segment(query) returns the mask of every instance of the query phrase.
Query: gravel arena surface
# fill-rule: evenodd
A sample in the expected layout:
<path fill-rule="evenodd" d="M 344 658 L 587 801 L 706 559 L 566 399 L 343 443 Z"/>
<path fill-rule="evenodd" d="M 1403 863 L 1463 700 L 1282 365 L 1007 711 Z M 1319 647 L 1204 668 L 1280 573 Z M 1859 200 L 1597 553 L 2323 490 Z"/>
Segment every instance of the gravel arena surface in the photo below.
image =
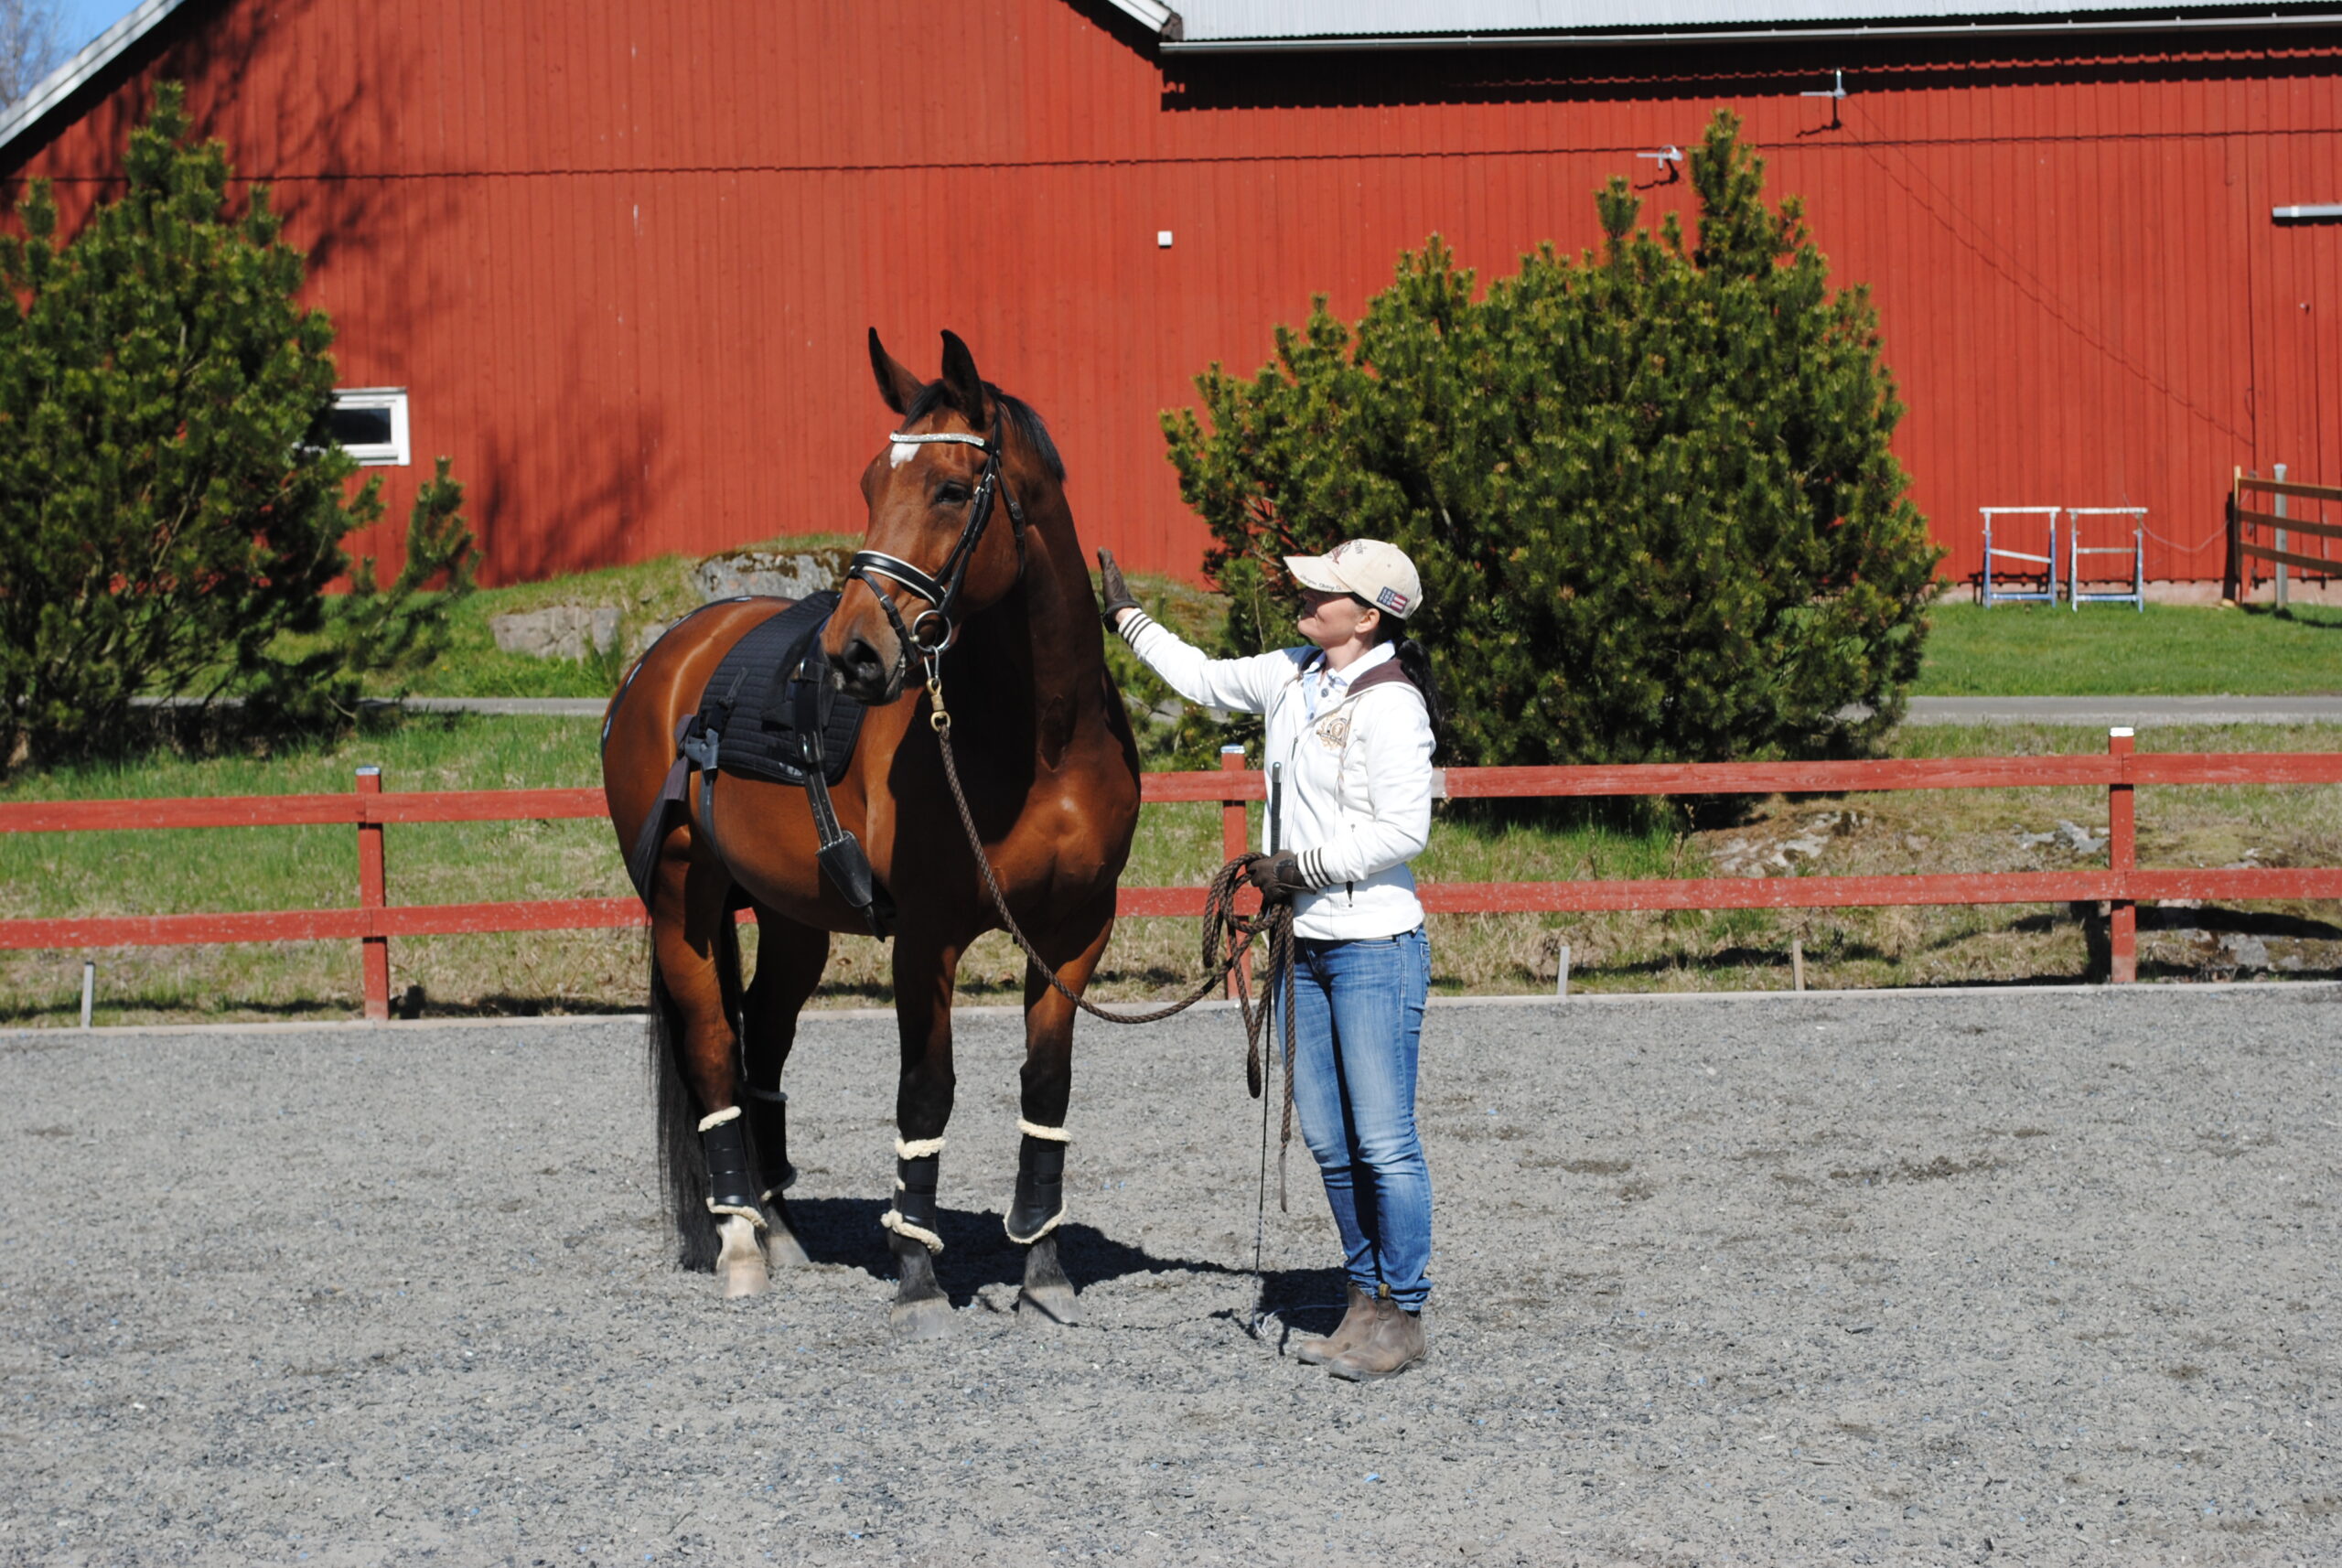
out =
<path fill-rule="evenodd" d="M 1290 1216 L 1269 1197 L 1267 1323 L 1249 1334 L 1261 1114 L 1242 1089 L 1241 1026 L 1225 1010 L 1139 1029 L 1081 1026 L 1065 1252 L 1086 1321 L 1059 1330 L 1014 1310 L 1022 1254 L 1004 1241 L 1022 1026 L 1001 1015 L 961 1018 L 960 1101 L 945 1161 L 943 1279 L 960 1307 L 947 1340 L 896 1347 L 878 1216 L 891 1183 L 893 1026 L 875 1017 L 811 1017 L 791 1064 L 796 1219 L 814 1262 L 739 1303 L 677 1270 L 659 1222 L 639 1019 L 252 1033 L 20 1033 L 4 1036 L 0 1562 L 47 1563 L 1037 1563 L 1100 1555 L 1141 1563 L 2188 1563 L 2342 1562 L 2336 1315 L 2342 990 L 2264 987 L 1434 1005 L 1426 1026 L 1420 1102 L 1437 1197 L 1430 1361 L 1390 1383 L 1351 1387 L 1292 1361 L 1282 1339 L 1334 1317 L 1333 1234 L 1305 1149 L 1294 1146 Z"/>

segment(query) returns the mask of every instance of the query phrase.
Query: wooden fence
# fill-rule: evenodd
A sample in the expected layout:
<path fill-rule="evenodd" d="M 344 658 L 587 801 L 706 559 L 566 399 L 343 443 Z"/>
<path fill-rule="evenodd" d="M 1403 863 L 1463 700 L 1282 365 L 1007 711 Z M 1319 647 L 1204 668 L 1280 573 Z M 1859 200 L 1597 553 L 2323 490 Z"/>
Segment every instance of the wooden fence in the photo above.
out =
<path fill-rule="evenodd" d="M 1825 908 L 2101 902 L 2110 906 L 2111 979 L 2122 983 L 2135 979 L 2135 906 L 2142 901 L 2342 899 L 2342 867 L 2138 868 L 2135 859 L 2134 789 L 2141 785 L 2323 785 L 2342 783 L 2342 753 L 2136 754 L 2129 730 L 2113 730 L 2104 755 L 1813 762 L 1452 768 L 1439 774 L 1439 792 L 1448 799 L 1818 793 L 2047 787 L 2102 788 L 2108 792 L 2108 867 L 2032 873 L 1744 877 L 1421 884 L 1423 907 L 1437 913 Z M 607 810 L 599 789 L 384 792 L 379 768 L 360 768 L 350 794 L 0 803 L 0 833 L 348 824 L 358 833 L 356 906 L 307 910 L 0 920 L 0 950 L 349 939 L 360 943 L 366 1017 L 389 1017 L 391 938 L 425 935 L 640 926 L 645 914 L 632 897 L 394 907 L 387 899 L 385 831 L 390 824 L 601 818 Z M 1151 773 L 1143 779 L 1146 802 L 1217 801 L 1223 807 L 1223 850 L 1230 856 L 1246 847 L 1246 803 L 1265 799 L 1265 779 L 1231 754 L 1222 772 Z M 1203 866 L 1195 886 L 1121 888 L 1120 916 L 1199 917 L 1204 908 Z"/>
<path fill-rule="evenodd" d="M 2287 567 L 2321 576 L 2342 575 L 2342 556 L 2325 553 L 2328 547 L 2321 543 L 2317 554 L 2293 548 L 2298 539 L 2342 540 L 2342 526 L 2322 521 L 2322 503 L 2342 502 L 2342 488 L 2285 481 L 2280 464 L 2276 478 L 2262 478 L 2236 468 L 2227 509 L 2228 550 L 2223 598 L 2240 604 L 2261 581 L 2260 562 L 2274 565 L 2278 604 L 2286 602 Z M 2291 516 L 2290 501 L 2299 499 L 2321 504 L 2321 520 Z M 2264 532 L 2270 536 L 2264 543 L 2257 537 Z"/>

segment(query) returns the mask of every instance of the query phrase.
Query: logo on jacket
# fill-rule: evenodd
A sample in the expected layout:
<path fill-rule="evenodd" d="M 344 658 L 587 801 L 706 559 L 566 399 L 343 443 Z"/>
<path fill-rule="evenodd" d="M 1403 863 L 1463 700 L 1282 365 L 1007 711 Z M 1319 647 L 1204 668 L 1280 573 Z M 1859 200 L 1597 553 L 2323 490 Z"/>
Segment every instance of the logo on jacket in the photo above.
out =
<path fill-rule="evenodd" d="M 1321 746 L 1329 751 L 1340 752 L 1346 746 L 1350 727 L 1350 715 L 1346 712 L 1338 712 L 1327 715 L 1317 723 L 1314 732 Z"/>

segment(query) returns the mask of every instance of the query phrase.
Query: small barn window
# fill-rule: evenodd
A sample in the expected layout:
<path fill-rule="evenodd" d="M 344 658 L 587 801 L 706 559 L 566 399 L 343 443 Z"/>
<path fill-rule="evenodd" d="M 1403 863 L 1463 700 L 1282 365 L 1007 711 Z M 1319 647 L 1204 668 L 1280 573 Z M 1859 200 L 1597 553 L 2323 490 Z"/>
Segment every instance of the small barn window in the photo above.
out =
<path fill-rule="evenodd" d="M 362 466 L 407 466 L 410 462 L 408 393 L 404 388 L 337 389 L 329 414 L 329 426 L 334 440 Z"/>

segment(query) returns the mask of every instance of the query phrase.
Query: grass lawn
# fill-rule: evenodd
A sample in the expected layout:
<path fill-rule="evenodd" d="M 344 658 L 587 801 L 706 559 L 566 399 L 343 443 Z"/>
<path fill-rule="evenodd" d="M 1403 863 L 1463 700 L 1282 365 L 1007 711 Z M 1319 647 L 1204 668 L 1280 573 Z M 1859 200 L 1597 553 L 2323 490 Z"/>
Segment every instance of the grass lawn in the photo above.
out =
<path fill-rule="evenodd" d="M 2298 607 L 2286 616 L 2268 608 L 2149 605 L 2143 613 L 2120 607 L 1995 607 L 1948 602 L 1934 607 L 1922 671 L 1912 691 L 1918 695 L 2252 695 L 2342 692 L 2342 607 Z M 656 628 L 671 623 L 701 602 L 690 578 L 694 561 L 671 555 L 644 564 L 478 592 L 455 611 L 452 646 L 442 659 L 403 686 L 414 695 L 602 697 L 614 688 L 634 650 Z M 491 617 L 555 606 L 615 607 L 622 612 L 618 646 L 609 654 L 575 661 L 548 661 L 497 650 L 489 626 Z M 1219 618 L 1219 601 L 1211 594 L 1166 579 L 1133 578 L 1133 585 L 1159 618 L 1192 632 L 1207 632 Z M 795 552 L 851 545 L 843 535 L 771 541 L 754 548 Z"/>
<path fill-rule="evenodd" d="M 1802 941 L 1813 986 L 2071 981 L 2088 971 L 2084 928 L 2062 908 L 1434 917 L 1434 987 L 1444 993 L 1550 993 L 1562 943 L 1571 946 L 1574 990 L 1787 988 L 1790 939 Z M 1765 800 L 1734 821 L 1687 823 L 1659 806 L 1628 826 L 1447 810 L 1416 870 L 1426 881 L 2022 870 L 2104 865 L 2104 854 L 2023 841 L 2067 821 L 2102 832 L 2103 791 L 2031 789 Z M 355 903 L 355 832 L 323 827 L 0 837 L 0 917 L 313 908 Z M 583 720 L 381 715 L 351 738 L 259 757 L 176 759 L 17 777 L 0 800 L 289 792 L 348 789 L 356 765 L 379 762 L 390 790 L 595 784 L 596 725 Z M 97 1017 L 102 1023 L 355 1015 L 359 1006 L 356 944 L 334 942 L 101 951 Z M 394 987 L 415 987 L 424 1015 L 638 1009 L 644 991 L 642 939 L 633 931 L 400 939 L 392 945 Z M 626 894 L 618 851 L 606 823 L 533 822 L 395 826 L 386 834 L 392 898 L 399 904 Z M 2342 865 L 2342 789 L 2141 789 L 2142 865 Z M 1193 983 L 1198 932 L 1192 920 L 1125 921 L 1101 972 L 1100 993 L 1123 999 L 1166 997 Z M 1200 885 L 1219 857 L 1217 807 L 1148 807 L 1127 883 Z M 2232 973 L 2244 960 L 2220 939 L 2240 922 L 2209 912 L 2146 911 L 2142 939 L 2142 978 Z M 0 1025 L 70 1024 L 78 1015 L 80 952 L 0 953 Z M 2282 907 L 2240 918 L 2271 967 L 2313 976 L 2342 973 L 2342 936 L 2329 908 Z M 1896 749 L 1911 756 L 2102 751 L 2097 730 L 1931 727 L 1906 731 Z M 2150 730 L 2142 744 L 2161 750 L 2342 750 L 2342 728 Z M 866 938 L 838 938 L 822 1002 L 863 1005 L 891 999 L 884 947 Z M 1004 936 L 980 940 L 962 964 L 962 996 L 981 1003 L 1015 999 L 1022 961 Z"/>
<path fill-rule="evenodd" d="M 691 578 L 697 559 L 672 554 L 657 560 L 541 581 L 479 590 L 457 606 L 451 617 L 451 646 L 432 666 L 400 684 L 404 694 L 520 697 L 605 697 L 615 688 L 636 651 L 654 632 L 699 607 L 704 600 Z M 551 660 L 501 652 L 496 647 L 489 621 L 499 616 L 555 607 L 616 607 L 622 612 L 617 645 L 609 653 L 575 660 Z M 783 539 L 741 548 L 792 553 L 851 548 L 855 542 L 840 534 Z"/>
<path fill-rule="evenodd" d="M 1916 695 L 2284 695 L 2342 692 L 2342 607 L 2301 606 L 2283 616 L 2263 606 L 2239 608 L 2149 604 L 2143 613 L 2125 607 L 2085 607 L 2079 613 L 2062 606 L 1942 604 L 1934 608 Z"/>

